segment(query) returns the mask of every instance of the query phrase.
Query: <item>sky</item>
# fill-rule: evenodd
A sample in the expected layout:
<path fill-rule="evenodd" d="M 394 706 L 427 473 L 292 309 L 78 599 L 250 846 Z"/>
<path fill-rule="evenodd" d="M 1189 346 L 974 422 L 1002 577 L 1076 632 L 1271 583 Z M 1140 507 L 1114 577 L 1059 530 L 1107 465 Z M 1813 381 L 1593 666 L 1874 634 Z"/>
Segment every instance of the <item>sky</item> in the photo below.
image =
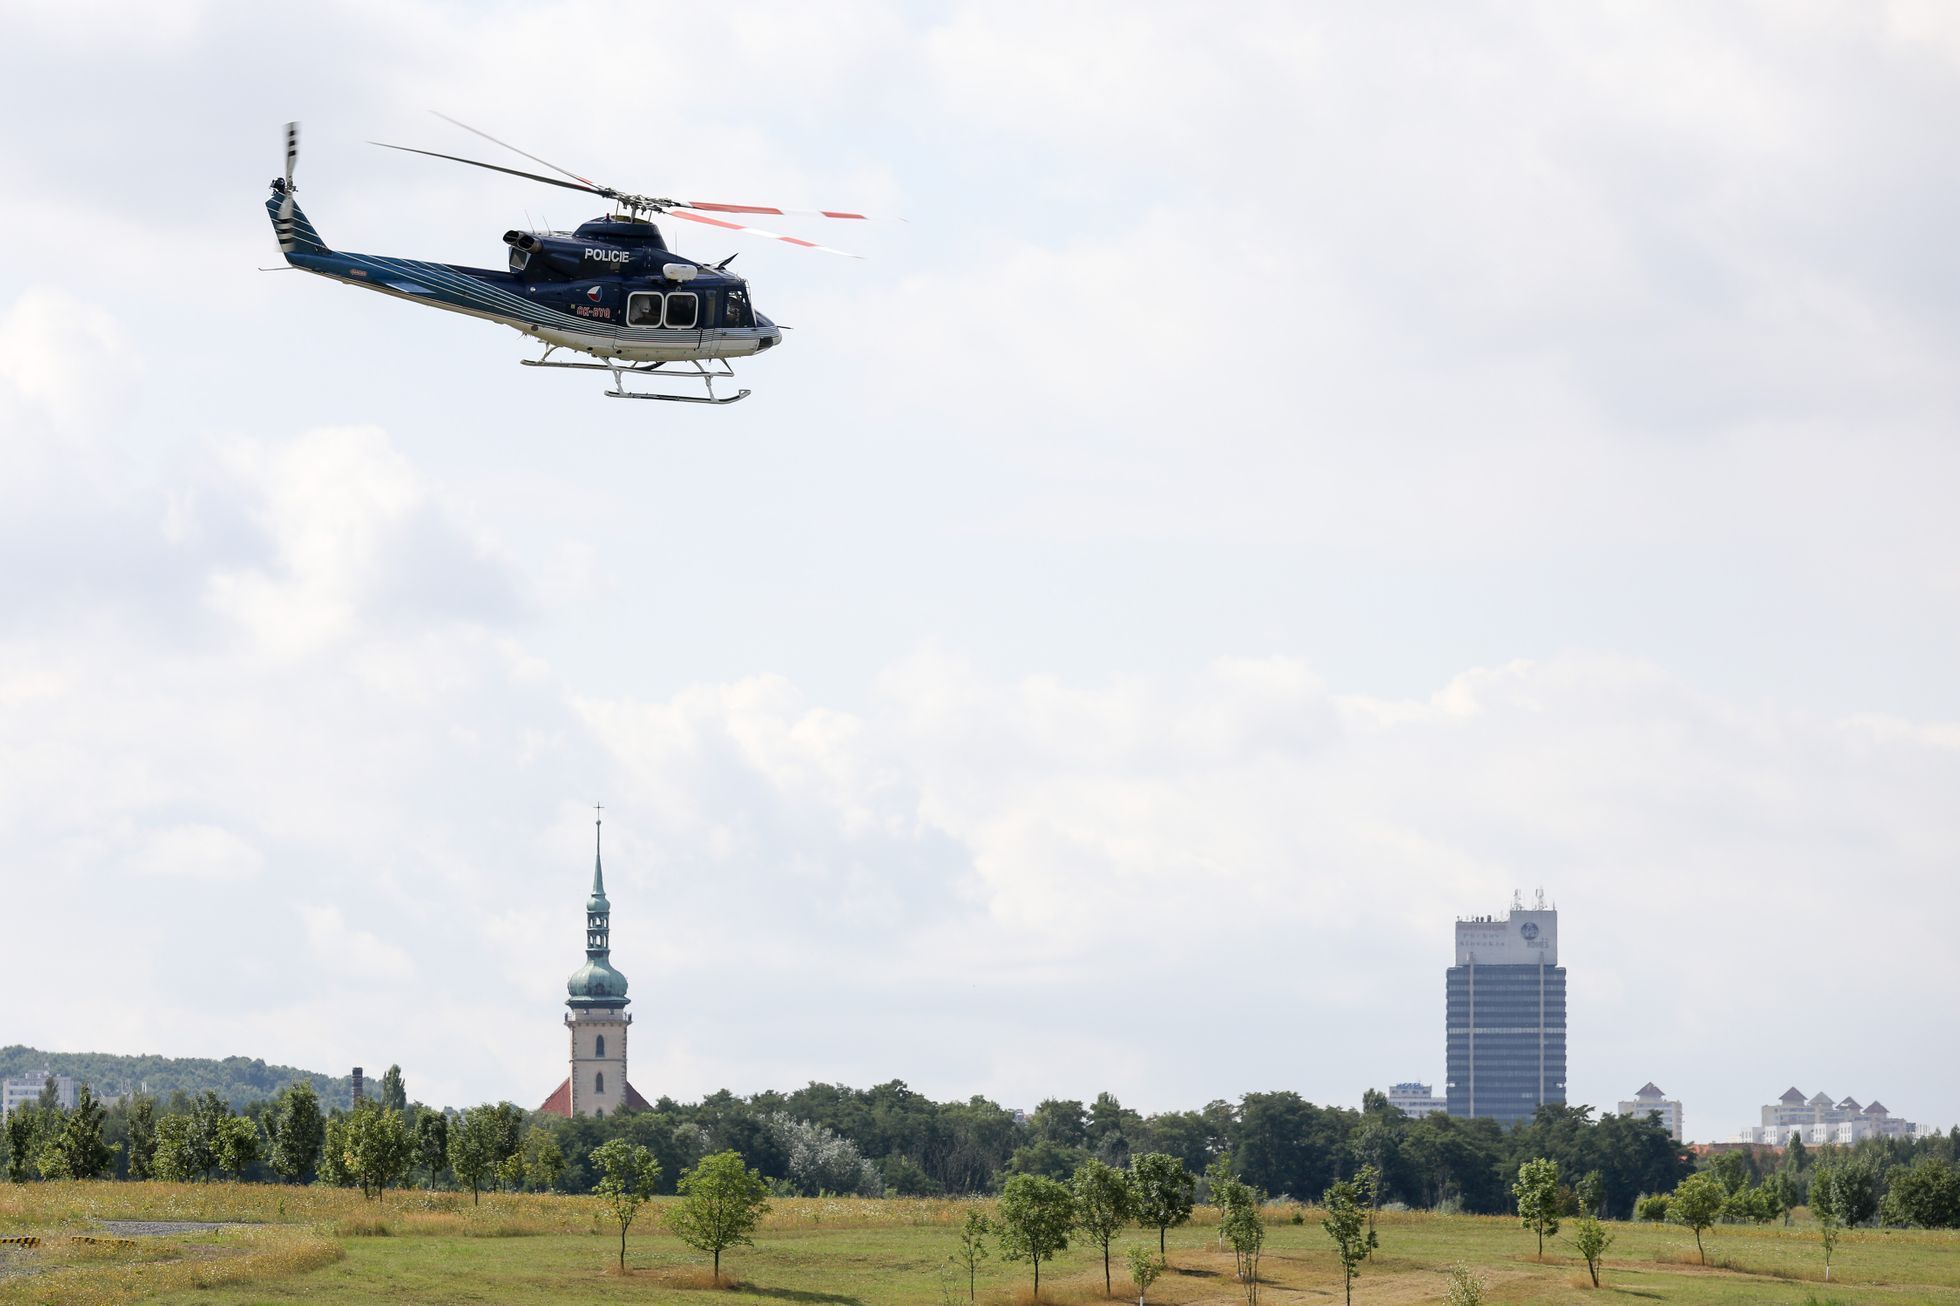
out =
<path fill-rule="evenodd" d="M 564 1075 L 563 980 L 580 963 L 595 802 L 603 802 L 615 963 L 632 981 L 632 1082 L 648 1097 L 900 1079 L 940 1099 L 1116 1096 L 1147 1112 L 1281 1088 L 1335 1104 L 1403 1079 L 1441 1083 L 1452 922 L 1543 891 L 1558 904 L 1570 993 L 1569 1099 L 1609 1108 L 1650 1080 L 1683 1101 L 1691 1137 L 1727 1139 L 1788 1087 L 1857 1096 L 1929 1125 L 1960 1120 L 1960 1049 L 1938 1023 L 1959 982 L 1960 349 L 1959 14 L 1941 3 L 1648 5 L 680 4 L 0 4 L 11 64 L 0 93 L 0 233 L 0 864 L 11 988 L 0 1040 L 56 1050 L 256 1057 L 325 1071 L 400 1063 L 415 1098 L 538 1103 Z M 435 108 L 623 190 L 889 214 L 904 221 L 778 225 L 866 255 L 855 261 L 689 228 L 669 235 L 690 256 L 737 261 L 786 343 L 737 369 L 750 399 L 718 409 L 612 402 L 593 378 L 518 369 L 527 343 L 503 329 L 283 271 L 263 206 L 289 118 L 302 121 L 298 199 L 334 248 L 498 267 L 506 228 L 575 225 L 598 211 L 567 192 L 383 149 L 373 139 L 528 166 L 428 114 Z"/>

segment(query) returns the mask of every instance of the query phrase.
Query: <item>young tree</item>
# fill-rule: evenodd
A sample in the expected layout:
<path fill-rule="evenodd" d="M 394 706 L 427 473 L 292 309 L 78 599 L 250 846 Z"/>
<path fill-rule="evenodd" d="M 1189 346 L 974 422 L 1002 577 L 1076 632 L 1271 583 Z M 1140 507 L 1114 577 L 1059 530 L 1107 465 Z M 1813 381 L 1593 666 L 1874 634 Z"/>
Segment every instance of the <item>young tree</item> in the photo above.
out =
<path fill-rule="evenodd" d="M 1376 1233 L 1376 1217 L 1379 1205 L 1382 1183 L 1382 1177 L 1379 1168 L 1374 1163 L 1365 1163 L 1358 1168 L 1352 1180 L 1359 1201 L 1367 1211 L 1368 1256 L 1372 1259 L 1372 1252 L 1379 1245 Z"/>
<path fill-rule="evenodd" d="M 1594 1288 L 1600 1287 L 1599 1266 L 1604 1253 L 1615 1239 L 1592 1213 L 1588 1212 L 1581 1215 L 1575 1226 L 1574 1245 L 1586 1262 Z"/>
<path fill-rule="evenodd" d="M 1819 1223 L 1825 1259 L 1825 1282 L 1831 1282 L 1832 1261 L 1841 1225 L 1837 1209 L 1837 1193 L 1836 1174 L 1833 1167 L 1820 1164 L 1813 1173 L 1809 1187 L 1809 1208 L 1812 1215 Z"/>
<path fill-rule="evenodd" d="M 1548 1235 L 1556 1235 L 1559 1229 L 1559 1171 L 1556 1161 L 1542 1158 L 1522 1163 L 1512 1191 L 1522 1223 L 1536 1232 L 1538 1239 L 1538 1258 L 1542 1263 L 1544 1238 Z"/>
<path fill-rule="evenodd" d="M 1134 1158 L 1131 1171 L 1137 1199 L 1137 1219 L 1144 1227 L 1157 1227 L 1160 1237 L 1160 1260 L 1166 1256 L 1166 1229 L 1180 1225 L 1189 1220 L 1193 1208 L 1196 1181 L 1181 1159 L 1165 1153 L 1148 1153 Z"/>
<path fill-rule="evenodd" d="M 5 1129 L 8 1145 L 8 1179 L 15 1183 L 24 1183 L 34 1171 L 34 1159 L 39 1145 L 41 1112 L 38 1106 L 23 1104 L 7 1116 Z"/>
<path fill-rule="evenodd" d="M 1703 1234 L 1721 1214 L 1728 1196 L 1721 1180 L 1711 1172 L 1703 1171 L 1689 1176 L 1678 1185 L 1669 1202 L 1668 1215 L 1670 1220 L 1691 1229 L 1695 1234 L 1700 1263 L 1706 1264 Z"/>
<path fill-rule="evenodd" d="M 1083 1162 L 1076 1170 L 1070 1186 L 1075 1200 L 1077 1226 L 1103 1253 L 1106 1295 L 1114 1296 L 1110 1264 L 1110 1245 L 1114 1238 L 1135 1216 L 1136 1205 L 1134 1188 L 1127 1173 L 1094 1159 Z"/>
<path fill-rule="evenodd" d="M 1484 1306 L 1488 1291 L 1488 1280 L 1466 1263 L 1459 1262 L 1447 1270 L 1446 1306 Z"/>
<path fill-rule="evenodd" d="M 1040 1263 L 1065 1249 L 1076 1218 L 1075 1199 L 1069 1188 L 1057 1181 L 1034 1175 L 1020 1174 L 1010 1176 L 1001 1193 L 995 1230 L 1005 1260 L 1031 1260 L 1034 1273 L 1034 1297 L 1039 1300 Z"/>
<path fill-rule="evenodd" d="M 1842 1226 L 1855 1228 L 1871 1222 L 1879 1211 L 1879 1177 L 1872 1163 L 1863 1156 L 1852 1156 L 1833 1167 L 1835 1175 L 1833 1205 Z"/>
<path fill-rule="evenodd" d="M 526 1179 L 535 1190 L 554 1192 L 568 1164 L 555 1134 L 544 1126 L 534 1126 L 528 1131 L 524 1153 L 524 1170 Z"/>
<path fill-rule="evenodd" d="M 1583 1176 L 1575 1187 L 1575 1191 L 1580 1207 L 1580 1213 L 1597 1217 L 1603 1214 L 1604 1196 L 1604 1178 L 1601 1170 L 1595 1169 Z"/>
<path fill-rule="evenodd" d="M 379 1102 L 383 1109 L 406 1113 L 408 1101 L 401 1069 L 398 1064 L 391 1064 L 380 1081 Z"/>
<path fill-rule="evenodd" d="M 37 1165 L 44 1177 L 54 1179 L 94 1179 L 113 1166 L 115 1149 L 106 1144 L 102 1133 L 106 1111 L 93 1096 L 89 1086 L 85 1083 L 78 1088 L 76 1107 L 64 1112 L 57 1112 L 42 1138 Z"/>
<path fill-rule="evenodd" d="M 958 1242 L 951 1259 L 954 1264 L 967 1272 L 969 1280 L 969 1302 L 977 1302 L 977 1270 L 988 1255 L 987 1240 L 993 1233 L 992 1223 L 979 1211 L 969 1210 L 958 1235 Z"/>
<path fill-rule="evenodd" d="M 1138 1291 L 1138 1306 L 1147 1306 L 1146 1299 L 1148 1289 L 1163 1272 L 1164 1262 L 1160 1259 L 1154 1259 L 1149 1256 L 1146 1248 L 1132 1247 L 1126 1252 L 1131 1283 Z"/>
<path fill-rule="evenodd" d="M 152 1160 L 156 1144 L 155 1133 L 155 1101 L 148 1094 L 139 1094 L 132 1100 L 129 1113 L 128 1176 L 133 1181 L 148 1180 L 151 1176 Z"/>
<path fill-rule="evenodd" d="M 1265 1235 L 1265 1225 L 1261 1215 L 1256 1191 L 1245 1185 L 1240 1185 L 1246 1199 L 1233 1202 L 1222 1222 L 1224 1232 L 1234 1251 L 1238 1278 L 1249 1306 L 1256 1306 L 1260 1288 L 1259 1267 Z"/>
<path fill-rule="evenodd" d="M 1219 1251 L 1224 1249 L 1224 1235 L 1222 1218 L 1227 1206 L 1223 1196 L 1237 1180 L 1236 1172 L 1231 1156 L 1228 1152 L 1220 1152 L 1206 1167 L 1204 1174 L 1206 1202 L 1219 1209 L 1221 1216 L 1218 1238 Z"/>
<path fill-rule="evenodd" d="M 260 1152 L 260 1133 L 257 1123 L 247 1116 L 233 1115 L 219 1120 L 213 1150 L 218 1169 L 228 1174 L 234 1182 L 242 1179 L 245 1170 L 258 1160 Z"/>
<path fill-rule="evenodd" d="M 1784 1168 L 1778 1170 L 1764 1181 L 1764 1187 L 1771 1193 L 1777 1210 L 1781 1212 L 1785 1227 L 1789 1227 L 1792 1222 L 1792 1210 L 1799 1202 L 1798 1181 L 1792 1170 Z"/>
<path fill-rule="evenodd" d="M 448 1161 L 457 1181 L 472 1192 L 473 1203 L 480 1203 L 480 1191 L 491 1183 L 501 1159 L 498 1153 L 500 1141 L 500 1123 L 492 1106 L 486 1105 L 464 1111 L 454 1126 L 448 1130 Z"/>
<path fill-rule="evenodd" d="M 385 1108 L 373 1101 L 362 1101 L 345 1119 L 344 1164 L 367 1198 L 379 1197 L 387 1186 L 399 1183 L 406 1173 L 412 1155 L 412 1140 L 403 1113 Z"/>
<path fill-rule="evenodd" d="M 602 1172 L 593 1190 L 604 1209 L 618 1224 L 620 1237 L 618 1263 L 619 1273 L 626 1273 L 626 1248 L 627 1232 L 639 1209 L 655 1192 L 660 1172 L 658 1163 L 646 1147 L 627 1143 L 623 1138 L 613 1138 L 590 1152 L 590 1159 Z M 557 1152 L 556 1142 L 552 1139 L 552 1151 Z"/>
<path fill-rule="evenodd" d="M 447 1115 L 441 1111 L 424 1109 L 416 1120 L 415 1145 L 416 1161 L 427 1173 L 429 1187 L 434 1188 L 440 1181 L 442 1173 L 447 1168 L 449 1124 Z"/>
<path fill-rule="evenodd" d="M 1358 1267 L 1368 1254 L 1372 1237 L 1366 1229 L 1366 1215 L 1359 1203 L 1355 1185 L 1349 1181 L 1338 1181 L 1327 1190 L 1322 1199 L 1324 1211 L 1323 1228 L 1335 1244 L 1337 1256 L 1343 1265 L 1345 1300 L 1351 1305 L 1353 1279 L 1358 1275 Z"/>
<path fill-rule="evenodd" d="M 317 1093 L 309 1081 L 296 1080 L 281 1092 L 268 1119 L 270 1142 L 268 1164 L 273 1171 L 289 1183 L 304 1183 L 318 1164 L 325 1141 L 325 1122 L 320 1111 Z"/>
<path fill-rule="evenodd" d="M 209 1159 L 202 1155 L 195 1139 L 191 1119 L 186 1115 L 168 1114 L 157 1120 L 150 1170 L 153 1177 L 164 1182 L 190 1182 L 203 1177 L 210 1169 Z"/>
<path fill-rule="evenodd" d="M 740 1153 L 728 1150 L 705 1157 L 678 1179 L 680 1201 L 672 1210 L 668 1220 L 677 1236 L 688 1245 L 713 1256 L 714 1276 L 718 1283 L 720 1253 L 729 1246 L 754 1245 L 751 1236 L 767 1206 L 767 1184 L 759 1173 L 744 1166 Z"/>
<path fill-rule="evenodd" d="M 323 1141 L 317 1164 L 318 1179 L 322 1183 L 330 1186 L 353 1187 L 354 1179 L 347 1162 L 348 1116 L 334 1113 L 326 1119 L 323 1126 Z"/>

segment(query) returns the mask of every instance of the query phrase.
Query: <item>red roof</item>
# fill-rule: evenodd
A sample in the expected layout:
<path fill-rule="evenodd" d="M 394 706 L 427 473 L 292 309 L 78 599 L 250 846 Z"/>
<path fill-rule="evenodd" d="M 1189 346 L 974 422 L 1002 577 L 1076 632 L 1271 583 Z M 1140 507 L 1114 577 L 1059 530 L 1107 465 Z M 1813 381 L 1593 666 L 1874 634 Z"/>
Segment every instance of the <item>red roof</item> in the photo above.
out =
<path fill-rule="evenodd" d="M 541 1114 L 550 1114 L 566 1118 L 571 1116 L 570 1084 L 569 1077 L 555 1089 L 536 1110 Z M 625 1107 L 632 1110 L 651 1110 L 651 1105 L 628 1081 L 625 1091 Z"/>

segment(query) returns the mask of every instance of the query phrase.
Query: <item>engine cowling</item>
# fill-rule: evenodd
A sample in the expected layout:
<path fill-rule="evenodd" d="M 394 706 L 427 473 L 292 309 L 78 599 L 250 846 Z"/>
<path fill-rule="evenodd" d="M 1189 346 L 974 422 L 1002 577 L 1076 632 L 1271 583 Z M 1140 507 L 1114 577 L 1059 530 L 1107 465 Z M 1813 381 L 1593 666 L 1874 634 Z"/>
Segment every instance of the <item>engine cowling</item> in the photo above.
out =
<path fill-rule="evenodd" d="M 521 231 L 508 231 L 503 240 L 510 248 L 510 271 L 568 279 L 615 274 L 625 270 L 636 257 L 632 251 L 594 245 L 581 240 Z"/>

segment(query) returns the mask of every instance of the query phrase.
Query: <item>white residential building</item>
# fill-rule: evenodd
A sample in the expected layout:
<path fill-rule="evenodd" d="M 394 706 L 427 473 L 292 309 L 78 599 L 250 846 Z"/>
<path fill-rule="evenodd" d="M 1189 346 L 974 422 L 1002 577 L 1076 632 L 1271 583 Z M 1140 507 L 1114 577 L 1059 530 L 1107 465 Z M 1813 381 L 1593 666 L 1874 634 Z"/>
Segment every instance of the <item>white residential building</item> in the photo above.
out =
<path fill-rule="evenodd" d="M 1682 1105 L 1678 1100 L 1667 1099 L 1663 1091 L 1650 1081 L 1637 1092 L 1634 1100 L 1619 1102 L 1617 1108 L 1619 1115 L 1643 1117 L 1649 1114 L 1657 1115 L 1673 1141 L 1678 1143 L 1683 1140 Z"/>
<path fill-rule="evenodd" d="M 1820 1092 L 1807 1099 L 1793 1086 L 1776 1101 L 1761 1108 L 1761 1124 L 1743 1129 L 1734 1141 L 1784 1146 L 1794 1137 L 1800 1137 L 1805 1144 L 1852 1144 L 1871 1137 L 1913 1138 L 1920 1132 L 1913 1122 L 1894 1117 L 1882 1103 L 1861 1104 L 1849 1096 L 1834 1103 L 1828 1094 Z"/>
<path fill-rule="evenodd" d="M 36 1104 L 50 1075 L 45 1072 L 40 1075 L 0 1081 L 0 1120 L 9 1117 L 18 1106 Z M 73 1078 L 66 1076 L 54 1076 L 57 1104 L 63 1109 L 73 1109 L 77 1100 L 77 1085 Z"/>
<path fill-rule="evenodd" d="M 1411 1117 L 1418 1118 L 1434 1113 L 1443 1113 L 1447 1111 L 1447 1099 L 1433 1093 L 1431 1085 L 1412 1081 L 1393 1084 L 1387 1094 L 1389 1105 L 1398 1108 Z"/>

